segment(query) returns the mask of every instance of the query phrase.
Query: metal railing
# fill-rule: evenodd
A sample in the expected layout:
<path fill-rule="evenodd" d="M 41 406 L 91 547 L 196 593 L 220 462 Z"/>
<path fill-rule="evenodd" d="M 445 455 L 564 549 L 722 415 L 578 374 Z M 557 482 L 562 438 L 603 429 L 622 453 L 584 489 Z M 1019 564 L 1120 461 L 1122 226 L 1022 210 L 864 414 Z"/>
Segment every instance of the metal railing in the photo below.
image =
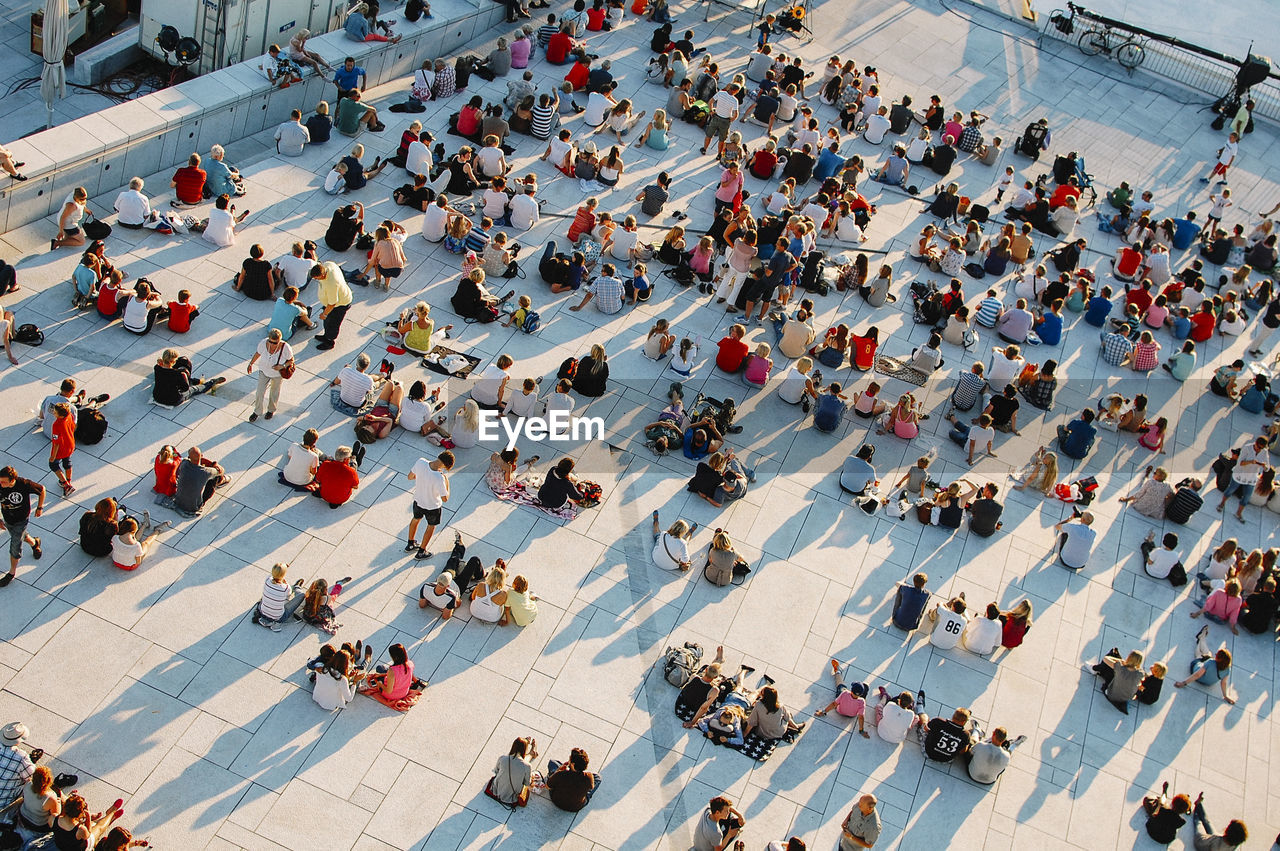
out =
<path fill-rule="evenodd" d="M 1041 16 L 1039 44 L 1048 39 L 1071 44 L 1095 62 L 1104 63 L 1117 58 L 1130 74 L 1141 73 L 1172 81 L 1190 89 L 1213 101 L 1234 91 L 1236 75 L 1242 61 L 1172 37 L 1163 35 L 1099 15 L 1072 3 L 1065 3 L 1066 8 Z M 1273 73 L 1267 79 L 1248 90 L 1248 96 L 1255 101 L 1254 116 L 1280 121 L 1280 77 Z M 1137 54 L 1131 49 L 1121 54 L 1121 44 L 1133 43 L 1139 47 Z"/>

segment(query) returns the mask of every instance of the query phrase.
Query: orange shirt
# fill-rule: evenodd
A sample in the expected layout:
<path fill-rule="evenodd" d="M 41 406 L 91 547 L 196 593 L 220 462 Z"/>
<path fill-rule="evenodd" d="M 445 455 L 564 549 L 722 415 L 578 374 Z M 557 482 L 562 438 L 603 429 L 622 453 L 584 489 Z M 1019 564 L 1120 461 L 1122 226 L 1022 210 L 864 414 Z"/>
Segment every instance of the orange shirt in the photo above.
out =
<path fill-rule="evenodd" d="M 55 419 L 51 426 L 52 438 L 54 449 L 51 460 L 57 460 L 70 457 L 75 450 L 74 419 L 70 416 Z"/>

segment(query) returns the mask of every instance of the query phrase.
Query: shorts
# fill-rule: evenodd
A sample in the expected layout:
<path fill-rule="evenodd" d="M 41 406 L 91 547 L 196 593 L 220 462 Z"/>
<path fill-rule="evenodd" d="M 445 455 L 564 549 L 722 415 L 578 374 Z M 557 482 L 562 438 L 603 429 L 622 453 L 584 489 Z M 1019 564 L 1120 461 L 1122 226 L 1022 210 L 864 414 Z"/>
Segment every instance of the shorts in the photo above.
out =
<path fill-rule="evenodd" d="M 379 273 L 383 276 L 389 278 L 398 278 L 403 270 L 402 268 L 388 268 L 378 265 L 377 268 Z"/>
<path fill-rule="evenodd" d="M 64 233 L 67 237 L 71 237 L 77 235 L 81 232 L 80 226 L 69 226 L 63 229 Z"/>
<path fill-rule="evenodd" d="M 874 412 L 864 412 L 855 407 L 851 408 L 851 409 L 854 414 L 861 418 L 866 419 L 874 419 L 875 415 Z"/>
<path fill-rule="evenodd" d="M 413 504 L 413 517 L 418 520 L 425 519 L 430 526 L 439 526 L 442 515 L 442 507 L 438 507 L 431 509 L 423 508 L 415 502 Z"/>
<path fill-rule="evenodd" d="M 10 537 L 9 553 L 12 559 L 21 559 L 23 540 L 26 534 L 27 527 L 29 521 L 25 519 L 21 521 L 5 521 L 5 525 Z"/>
<path fill-rule="evenodd" d="M 1253 486 L 1238 482 L 1233 479 L 1223 491 L 1223 499 L 1224 501 L 1234 495 L 1238 498 L 1239 503 L 1242 507 L 1248 504 Z"/>
<path fill-rule="evenodd" d="M 745 287 L 745 291 L 742 297 L 745 302 L 769 302 L 773 301 L 777 289 L 776 285 L 767 281 L 752 281 Z"/>
<path fill-rule="evenodd" d="M 56 474 L 59 468 L 65 471 L 70 471 L 72 467 L 71 456 L 52 460 L 48 462 L 50 470 Z"/>
<path fill-rule="evenodd" d="M 709 118 L 705 127 L 706 138 L 718 136 L 721 141 L 726 141 L 732 121 L 732 118 L 718 116 L 713 113 Z"/>

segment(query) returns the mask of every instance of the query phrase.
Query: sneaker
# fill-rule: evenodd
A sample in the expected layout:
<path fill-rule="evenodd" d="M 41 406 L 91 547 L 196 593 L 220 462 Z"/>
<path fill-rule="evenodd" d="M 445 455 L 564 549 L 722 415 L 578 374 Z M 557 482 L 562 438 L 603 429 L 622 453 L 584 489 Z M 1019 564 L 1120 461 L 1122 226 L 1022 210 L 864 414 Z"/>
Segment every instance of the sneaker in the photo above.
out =
<path fill-rule="evenodd" d="M 363 461 L 366 453 L 366 447 L 358 440 L 354 442 L 352 449 L 352 457 L 354 458 L 357 468 L 361 467 Z"/>
<path fill-rule="evenodd" d="M 1012 740 L 1010 744 L 1015 747 L 1020 745 L 1024 743 L 1027 739 L 1027 735 L 1020 735 Z"/>
<path fill-rule="evenodd" d="M 256 413 L 252 413 L 248 419 L 249 422 L 252 423 L 257 421 L 259 415 L 255 412 Z"/>
<path fill-rule="evenodd" d="M 1196 637 L 1197 641 L 1201 641 L 1205 639 L 1209 632 L 1209 628 L 1207 624 L 1206 624 L 1197 632 Z"/>
<path fill-rule="evenodd" d="M 88 400 L 90 404 L 97 405 L 103 404 L 111 399 L 110 394 L 103 393 L 91 398 Z"/>
<path fill-rule="evenodd" d="M 413 552 L 419 549 L 418 545 L 413 540 L 407 542 L 403 549 L 404 552 Z"/>
<path fill-rule="evenodd" d="M 432 557 L 433 553 L 430 552 L 419 546 L 415 555 L 415 560 L 424 560 Z"/>

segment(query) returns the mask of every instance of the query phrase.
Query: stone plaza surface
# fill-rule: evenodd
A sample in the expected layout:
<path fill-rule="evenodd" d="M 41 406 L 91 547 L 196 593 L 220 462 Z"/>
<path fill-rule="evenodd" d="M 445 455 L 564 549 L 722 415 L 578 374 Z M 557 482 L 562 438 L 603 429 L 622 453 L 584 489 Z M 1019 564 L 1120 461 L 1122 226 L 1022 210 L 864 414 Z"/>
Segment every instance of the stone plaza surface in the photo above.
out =
<path fill-rule="evenodd" d="M 1206 473 L 1215 455 L 1265 424 L 1203 392 L 1212 368 L 1244 352 L 1241 339 L 1212 339 L 1191 382 L 1120 375 L 1096 357 L 1096 332 L 1071 313 L 1062 345 L 1032 350 L 1031 359 L 1058 358 L 1066 378 L 1051 414 L 1033 416 L 971 470 L 947 438 L 943 412 L 951 377 L 979 354 L 945 347 L 946 377 L 921 391 L 933 416 L 910 445 L 851 421 L 835 436 L 818 433 L 789 406 L 713 369 L 714 346 L 731 318 L 662 277 L 652 302 L 609 318 L 546 291 L 531 259 L 550 237 L 563 243 L 567 220 L 586 193 L 537 159 L 544 146 L 516 136 L 515 174 L 537 173 L 547 205 L 542 223 L 525 235 L 520 292 L 530 294 L 544 321 L 536 336 L 449 319 L 458 258 L 416 236 L 420 218 L 387 200 L 405 176 L 391 168 L 356 195 L 372 221 L 395 216 L 409 229 L 409 268 L 389 294 L 361 288 L 334 351 L 318 352 L 307 335 L 295 340 L 300 366 L 274 420 L 247 424 L 254 385 L 244 372 L 271 307 L 233 294 L 228 283 L 254 242 L 276 257 L 301 238 L 319 239 L 336 203 L 319 185 L 349 141 L 340 136 L 294 160 L 275 155 L 269 131 L 227 146 L 248 179 L 250 216 L 234 248 L 116 228 L 108 249 L 133 277 L 150 276 L 167 296 L 188 287 L 202 310 L 191 334 L 136 337 L 68 306 L 75 251 L 48 252 L 52 221 L 4 233 L 0 249 L 18 262 L 22 290 L 3 304 L 49 335 L 42 349 L 15 346 L 21 366 L 3 366 L 0 458 L 57 491 L 34 409 L 65 375 L 111 397 L 107 439 L 77 451 L 75 495 L 51 498 L 33 527 L 46 552 L 0 594 L 0 722 L 23 719 L 58 770 L 76 770 L 92 807 L 125 797 L 130 827 L 162 849 L 689 848 L 695 821 L 713 794 L 728 793 L 748 819 L 748 848 L 796 833 L 814 848 L 832 848 L 851 803 L 865 790 L 879 796 L 885 848 L 1148 848 L 1139 800 L 1163 781 L 1191 794 L 1203 790 L 1216 827 L 1242 816 L 1259 848 L 1280 828 L 1275 638 L 1210 630 L 1235 653 L 1236 706 L 1203 687 L 1167 688 L 1159 704 L 1120 716 L 1080 669 L 1110 647 L 1139 648 L 1183 677 L 1195 643 L 1189 596 L 1143 574 L 1136 547 L 1158 525 L 1116 503 L 1155 458 L 1130 437 L 1103 431 L 1093 454 L 1061 475 L 1098 477 L 1098 542 L 1089 566 L 1077 575 L 1053 563 L 1050 528 L 1070 507 L 1009 489 L 1009 475 L 1070 416 L 1110 387 L 1149 395 L 1151 411 L 1172 421 L 1165 463 L 1174 477 Z M 433 559 L 417 563 L 401 552 L 411 496 L 404 472 L 435 448 L 402 431 L 370 447 L 354 502 L 336 511 L 276 484 L 285 449 L 313 426 L 325 450 L 352 441 L 351 422 L 329 406 L 327 381 L 360 351 L 385 358 L 381 324 L 422 297 L 457 327 L 454 346 L 486 360 L 510 352 L 514 377 L 553 375 L 559 362 L 598 341 L 610 350 L 611 392 L 575 411 L 607 419 L 608 442 L 519 445 L 523 456 L 573 454 L 583 474 L 604 486 L 604 502 L 567 524 L 492 498 L 482 480 L 490 449 L 461 450 Z M 984 111 L 1006 141 L 1043 114 L 1054 128 L 1053 152 L 1084 151 L 1100 186 L 1152 187 L 1160 214 L 1207 209 L 1207 192 L 1197 181 L 1222 140 L 1165 91 L 1134 87 L 1105 64 L 1038 52 L 1003 20 L 972 8 L 886 1 L 814 6 L 814 42 L 780 41 L 818 68 L 832 53 L 879 67 L 883 92 Z M 271 634 L 248 619 L 271 564 L 290 562 L 290 578 L 356 578 L 341 600 L 339 640 L 405 644 L 429 687 L 420 705 L 402 716 L 363 698 L 331 716 L 311 702 L 303 666 L 328 636 L 296 624 Z M 702 344 L 703 359 L 687 389 L 738 399 L 745 431 L 730 442 L 757 466 L 759 479 L 744 499 L 718 512 L 683 489 L 692 468 L 682 457 L 653 458 L 637 431 L 660 411 L 671 374 L 638 353 L 645 333 L 659 315 Z M 917 747 L 862 739 L 837 717 L 811 717 L 832 698 L 828 659 L 891 691 L 925 689 L 937 713 L 965 704 L 987 725 L 1029 737 L 994 788 L 972 784 L 961 768 L 925 764 Z M 676 693 L 654 666 L 666 646 L 691 639 L 768 674 L 808 730 L 760 765 L 682 729 L 670 710 Z M 935 447 L 934 478 L 998 481 L 1006 500 L 1003 532 L 987 539 L 861 513 L 837 487 L 838 465 L 866 439 L 885 481 Z M 920 569 L 940 600 L 963 590 L 971 603 L 1034 601 L 1036 622 L 1022 647 L 987 660 L 888 626 L 894 586 Z M 440 570 L 455 529 L 487 564 L 504 556 L 540 598 L 539 618 L 526 629 L 436 618 L 416 607 L 417 587 Z M 819 326 L 877 324 L 886 354 L 905 356 L 928 336 L 911 319 L 906 283 L 930 274 L 904 253 L 926 219 L 917 200 L 869 185 L 879 210 L 865 247 L 894 265 L 897 303 L 875 311 L 855 296 L 818 298 Z M 544 763 L 584 746 L 605 782 L 586 810 L 573 816 L 539 798 L 512 814 L 481 794 L 495 759 L 521 734 L 536 735 Z M 602 210 L 639 213 L 631 198 L 662 168 L 675 176 L 674 202 L 694 234 L 710 223 L 712 159 L 696 155 L 702 134 L 678 123 L 667 155 L 629 147 L 621 187 L 600 197 Z M 652 566 L 649 517 L 697 521 L 697 564 L 715 526 L 728 528 L 754 565 L 747 585 L 723 589 Z M 79 515 L 105 495 L 174 522 L 142 569 L 129 575 L 83 554 L 75 540 Z M 196 521 L 151 506 L 151 459 L 164 443 L 200 447 L 236 478 Z M 666 93 L 643 76 L 650 26 L 629 18 L 618 32 L 591 35 L 591 51 L 612 58 L 622 94 L 652 113 Z M 1230 176 L 1239 222 L 1277 201 L 1277 132 L 1260 122 Z M 173 412 L 148 404 L 154 358 L 171 344 L 229 383 Z M 1214 512 L 1215 493 L 1181 535 L 1187 565 L 1229 535 L 1248 548 L 1277 545 L 1274 514 L 1246 508 L 1245 524 Z M 679 10 L 723 65 L 738 71 L 752 43 L 746 14 Z M 1005 163 L 1031 178 L 1049 167 L 1008 153 L 995 170 L 963 158 L 953 173 L 963 192 L 987 204 Z M 442 134 L 446 117 L 476 91 L 496 102 L 506 87 L 474 79 L 471 89 L 424 117 L 452 153 L 461 140 Z M 392 153 L 406 118 L 383 111 L 387 132 L 361 136 L 369 157 Z M 1097 232 L 1092 214 L 1080 224 L 1101 279 L 1116 241 Z M 403 99 L 403 85 L 370 90 L 379 109 Z M 432 376 L 404 357 L 394 358 L 401 381 Z M 876 160 L 886 153 L 857 139 L 841 149 Z M 143 175 L 164 207 L 169 174 Z M 858 391 L 867 378 L 847 369 L 828 376 Z M 648 239 L 675 222 L 665 216 L 641 226 Z M 539 84 L 563 72 L 534 60 Z M 747 177 L 752 196 L 774 187 Z M 886 397 L 909 389 L 890 379 Z M 753 145 L 763 131 L 741 125 Z"/>

